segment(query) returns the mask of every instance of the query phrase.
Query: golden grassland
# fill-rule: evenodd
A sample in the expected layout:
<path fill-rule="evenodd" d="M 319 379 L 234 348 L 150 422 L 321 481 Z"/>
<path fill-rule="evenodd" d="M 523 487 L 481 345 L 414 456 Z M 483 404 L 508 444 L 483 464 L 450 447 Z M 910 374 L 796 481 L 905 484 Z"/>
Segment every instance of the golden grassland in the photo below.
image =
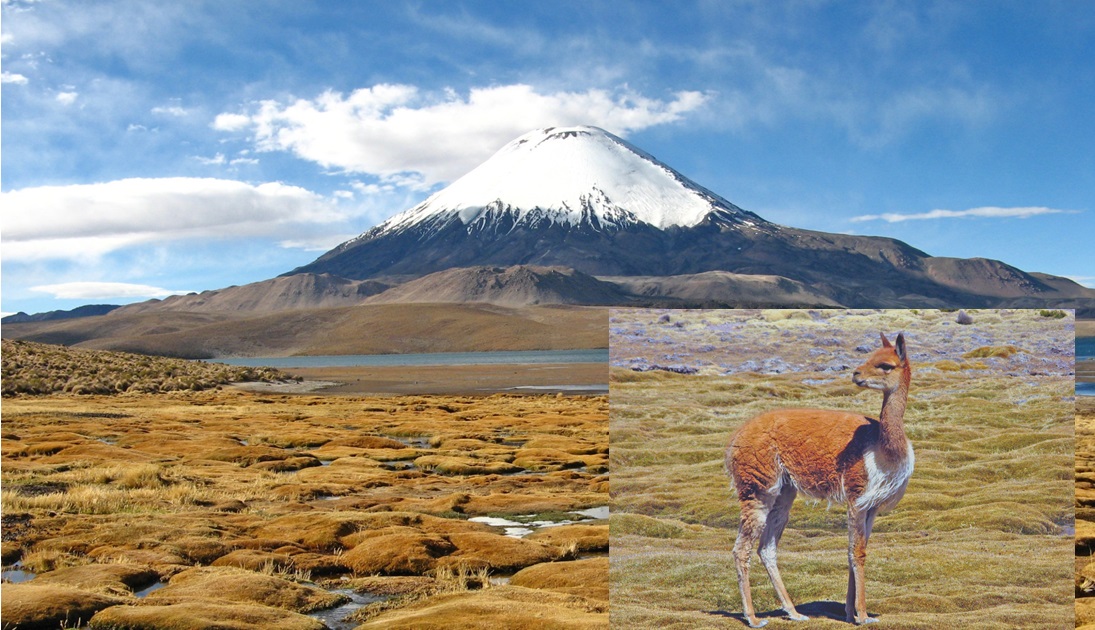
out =
<path fill-rule="evenodd" d="M 285 380 L 289 376 L 270 368 L 248 368 L 126 353 L 76 349 L 55 345 L 5 339 L 2 343 L 2 395 L 6 397 L 22 394 L 35 395 L 58 393 L 84 394 L 149 393 L 184 390 L 200 391 L 231 383 L 250 381 L 267 382 Z"/>
<path fill-rule="evenodd" d="M 226 628 L 412 627 L 531 627 L 602 628 L 608 626 L 608 524 L 602 519 L 546 528 L 521 538 L 504 536 L 502 528 L 471 520 L 482 515 L 517 520 L 582 520 L 571 512 L 608 505 L 607 399 L 603 396 L 289 396 L 227 390 L 155 394 L 22 396 L 4 399 L 2 438 L 3 563 L 37 575 L 28 582 L 2 584 L 3 623 L 75 628 L 79 620 L 97 629 L 203 627 L 204 622 Z M 384 597 L 357 610 L 348 621 L 319 621 L 316 611 L 342 605 L 353 592 Z M 136 591 L 162 582 L 166 585 L 141 598 Z"/>
<path fill-rule="evenodd" d="M 1076 436 L 1076 479 L 1075 500 L 1076 522 L 1076 627 L 1095 628 L 1095 558 L 1091 558 L 1095 550 L 1095 397 L 1077 397 Z"/>
<path fill-rule="evenodd" d="M 905 427 L 916 451 L 916 469 L 902 503 L 877 519 L 867 559 L 867 610 L 887 628 L 1060 628 L 1073 626 L 1073 596 L 1066 579 L 1073 570 L 1073 484 L 1074 420 L 1072 318 L 1044 317 L 1036 311 L 971 311 L 972 325 L 957 325 L 953 311 L 632 311 L 611 312 L 611 567 L 612 626 L 622 628 L 744 628 L 731 548 L 737 532 L 738 506 L 723 468 L 723 451 L 734 429 L 758 412 L 784 406 L 856 410 L 877 416 L 881 395 L 852 385 L 850 373 L 878 343 L 878 332 L 905 332 L 914 372 Z M 799 495 L 780 548 L 781 573 L 798 610 L 812 619 L 802 623 L 787 620 L 759 563 L 754 560 L 753 589 L 755 603 L 770 628 L 843 628 L 847 567 L 846 516 L 842 506 L 806 501 Z"/>

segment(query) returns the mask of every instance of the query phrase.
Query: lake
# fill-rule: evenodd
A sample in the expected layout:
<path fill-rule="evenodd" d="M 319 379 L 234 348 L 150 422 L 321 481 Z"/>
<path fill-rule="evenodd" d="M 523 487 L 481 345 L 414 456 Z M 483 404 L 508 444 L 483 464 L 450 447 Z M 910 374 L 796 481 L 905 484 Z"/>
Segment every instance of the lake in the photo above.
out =
<path fill-rule="evenodd" d="M 519 364 L 558 363 L 608 363 L 608 349 L 587 349 L 580 350 L 468 352 L 409 354 L 299 356 L 285 357 L 257 357 L 216 359 L 215 362 L 244 367 L 304 368 L 321 367 L 349 367 L 364 366 L 368 367 L 399 366 Z"/>
<path fill-rule="evenodd" d="M 1095 337 L 1076 337 L 1076 361 L 1090 360 L 1095 360 Z M 1095 383 L 1089 382 L 1079 382 L 1079 379 L 1076 384 L 1076 395 L 1095 396 Z"/>
<path fill-rule="evenodd" d="M 1076 337 L 1076 360 L 1091 360 L 1095 359 L 1095 337 Z"/>

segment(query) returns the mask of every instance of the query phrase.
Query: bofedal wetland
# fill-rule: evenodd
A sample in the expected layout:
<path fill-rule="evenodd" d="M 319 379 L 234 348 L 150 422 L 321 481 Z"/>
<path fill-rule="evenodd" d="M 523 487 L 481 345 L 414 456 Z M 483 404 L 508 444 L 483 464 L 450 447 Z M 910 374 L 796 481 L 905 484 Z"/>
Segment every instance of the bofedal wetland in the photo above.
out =
<path fill-rule="evenodd" d="M 878 514 L 866 553 L 866 611 L 886 628 L 1065 628 L 1074 625 L 1074 596 L 1068 585 L 1074 563 L 1073 458 L 1075 453 L 1072 314 L 1019 311 L 676 311 L 620 309 L 611 311 L 610 433 L 612 481 L 610 586 L 613 628 L 745 628 L 732 552 L 740 511 L 724 470 L 723 455 L 732 432 L 756 414 L 781 408 L 813 408 L 851 411 L 878 418 L 882 394 L 853 385 L 851 372 L 879 347 L 879 333 L 904 333 L 913 373 L 903 427 L 915 450 L 915 468 L 904 496 L 892 511 Z M 779 547 L 779 568 L 795 606 L 809 621 L 789 621 L 754 553 L 752 596 L 759 618 L 770 628 L 848 628 L 845 618 L 849 539 L 845 506 L 798 497 Z"/>
<path fill-rule="evenodd" d="M 607 400 L 604 396 L 536 395 L 289 395 L 225 388 L 150 394 L 14 396 L 3 402 L 3 559 L 6 579 L 3 588 L 4 627 L 179 628 L 411 628 L 456 627 L 487 620 L 496 628 L 607 627 L 608 471 Z"/>

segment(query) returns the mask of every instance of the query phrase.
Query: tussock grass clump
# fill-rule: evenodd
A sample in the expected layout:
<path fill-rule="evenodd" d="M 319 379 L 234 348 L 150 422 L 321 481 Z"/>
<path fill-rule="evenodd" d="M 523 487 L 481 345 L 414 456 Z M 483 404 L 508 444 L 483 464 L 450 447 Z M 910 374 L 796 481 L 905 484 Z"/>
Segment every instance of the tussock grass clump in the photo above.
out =
<path fill-rule="evenodd" d="M 288 380 L 287 375 L 271 368 L 252 368 L 127 353 L 81 349 L 32 342 L 3 339 L 2 344 L 2 396 L 7 397 L 18 395 L 42 395 L 64 393 L 82 395 L 105 395 L 130 392 L 200 391 L 235 382 Z"/>
<path fill-rule="evenodd" d="M 977 358 L 1008 358 L 1022 350 L 1013 345 L 1005 345 L 1003 346 L 983 346 L 963 354 L 962 357 L 966 359 Z"/>
<path fill-rule="evenodd" d="M 18 584 L 3 584 L 0 601 L 1 613 L 5 628 L 65 628 L 76 627 L 92 618 L 96 612 L 123 602 L 119 598 L 113 597 L 66 585 L 37 584 L 29 582 Z"/>
<path fill-rule="evenodd" d="M 682 524 L 662 519 L 658 519 L 636 514 L 613 514 L 610 518 L 610 537 L 616 538 L 628 535 L 633 535 L 651 538 L 684 538 L 687 534 L 687 530 Z"/>
<path fill-rule="evenodd" d="M 233 630 L 324 630 L 328 627 L 318 620 L 302 614 L 262 605 L 212 600 L 187 600 L 167 605 L 155 605 L 151 601 L 139 606 L 114 606 L 102 611 L 92 618 L 88 628 L 92 630 L 137 630 L 160 629 L 225 628 Z"/>

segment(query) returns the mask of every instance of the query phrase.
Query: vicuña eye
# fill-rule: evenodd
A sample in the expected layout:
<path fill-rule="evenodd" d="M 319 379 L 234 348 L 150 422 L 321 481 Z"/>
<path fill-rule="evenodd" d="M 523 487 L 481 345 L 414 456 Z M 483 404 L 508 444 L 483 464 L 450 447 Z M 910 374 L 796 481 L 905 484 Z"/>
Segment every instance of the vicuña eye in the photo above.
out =
<path fill-rule="evenodd" d="M 892 371 L 895 367 L 894 365 L 888 364 L 880 364 L 878 367 L 884 371 L 887 372 Z"/>

